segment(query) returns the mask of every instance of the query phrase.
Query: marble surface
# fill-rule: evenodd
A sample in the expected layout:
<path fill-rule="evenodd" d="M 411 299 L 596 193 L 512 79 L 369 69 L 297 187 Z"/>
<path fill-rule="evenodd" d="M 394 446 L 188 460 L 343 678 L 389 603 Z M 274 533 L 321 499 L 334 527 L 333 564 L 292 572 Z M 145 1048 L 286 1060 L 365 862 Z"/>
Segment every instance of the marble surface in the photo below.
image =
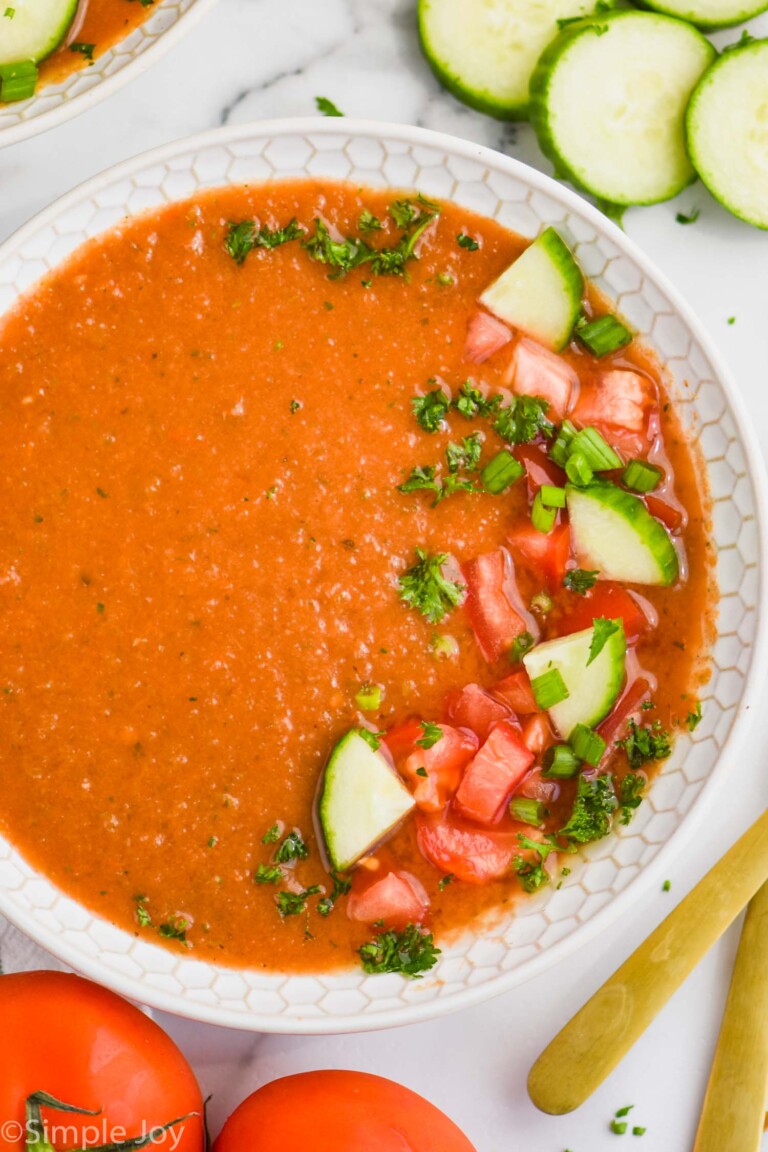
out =
<path fill-rule="evenodd" d="M 560 1025 L 647 934 L 768 803 L 767 714 L 754 718 L 753 757 L 732 766 L 700 820 L 696 843 L 670 866 L 671 891 L 648 894 L 603 938 L 535 981 L 483 1006 L 427 1024 L 385 1033 L 329 1038 L 252 1036 L 166 1017 L 161 1019 L 193 1062 L 205 1092 L 212 1092 L 212 1131 L 245 1094 L 274 1076 L 316 1067 L 350 1067 L 390 1076 L 423 1093 L 453 1116 L 482 1152 L 603 1152 L 618 1147 L 607 1125 L 617 1108 L 634 1103 L 633 1121 L 647 1128 L 641 1152 L 687 1152 L 692 1142 L 739 932 L 731 930 L 685 984 L 622 1065 L 586 1106 L 568 1118 L 540 1116 L 525 1097 L 525 1078 L 531 1062 Z M 163 142 L 221 124 L 266 117 L 314 114 L 314 96 L 329 96 L 346 114 L 415 123 L 492 145 L 548 172 L 528 126 L 505 126 L 467 110 L 441 91 L 421 58 L 415 36 L 414 0 L 222 0 L 169 56 L 103 104 L 44 136 L 0 151 L 0 240 L 57 196 L 104 167 Z M 626 230 L 668 275 L 702 317 L 735 374 L 764 451 L 768 454 L 768 236 L 729 217 L 696 185 L 671 204 L 626 213 Z M 675 213 L 700 208 L 699 220 L 686 228 L 675 222 Z M 768 36 L 768 15 L 752 22 L 752 32 Z M 29 966 L 39 959 L 30 947 L 20 961 Z M 9 934 L 0 930 L 0 953 L 9 946 Z M 738 37 L 729 33 L 717 36 L 721 44 Z"/>

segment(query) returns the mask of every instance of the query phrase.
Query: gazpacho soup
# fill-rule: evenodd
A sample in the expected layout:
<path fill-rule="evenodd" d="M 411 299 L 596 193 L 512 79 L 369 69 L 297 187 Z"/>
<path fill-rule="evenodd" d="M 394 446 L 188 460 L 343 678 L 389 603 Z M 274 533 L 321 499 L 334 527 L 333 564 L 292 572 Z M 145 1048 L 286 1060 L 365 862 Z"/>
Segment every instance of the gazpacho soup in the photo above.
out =
<path fill-rule="evenodd" d="M 4 523 L 0 580 L 0 827 L 28 861 L 86 907 L 136 935 L 223 964 L 282 971 L 321 970 L 352 964 L 414 976 L 433 967 L 441 943 L 479 918 L 564 882 L 581 847 L 629 824 L 678 733 L 696 727 L 715 597 L 704 485 L 656 360 L 583 276 L 563 237 L 548 227 L 532 243 L 452 203 L 321 180 L 218 189 L 137 217 L 86 244 L 18 301 L 0 323 L 0 426 Z"/>

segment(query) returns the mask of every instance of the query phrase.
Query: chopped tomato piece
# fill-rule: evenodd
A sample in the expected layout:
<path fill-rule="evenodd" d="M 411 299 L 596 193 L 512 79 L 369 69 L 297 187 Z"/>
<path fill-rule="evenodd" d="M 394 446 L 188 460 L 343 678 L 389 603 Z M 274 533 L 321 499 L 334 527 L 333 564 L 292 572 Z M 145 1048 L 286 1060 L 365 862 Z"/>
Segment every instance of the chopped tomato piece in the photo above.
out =
<path fill-rule="evenodd" d="M 485 312 L 478 312 L 469 320 L 465 348 L 465 358 L 475 363 L 480 364 L 489 358 L 512 339 L 512 331 L 499 320 Z"/>
<path fill-rule="evenodd" d="M 516 833 L 477 829 L 452 815 L 424 816 L 420 814 L 416 816 L 418 845 L 423 855 L 436 867 L 446 873 L 451 873 L 459 880 L 475 884 L 482 884 L 506 875 L 519 848 Z"/>
<path fill-rule="evenodd" d="M 650 697 L 650 685 L 647 679 L 639 675 L 628 687 L 610 714 L 596 730 L 607 744 L 606 755 L 613 751 L 614 742 L 625 735 L 624 728 L 626 723 L 633 714 L 638 713 L 643 702 Z"/>
<path fill-rule="evenodd" d="M 533 498 L 540 487 L 545 484 L 560 487 L 564 486 L 566 479 L 566 473 L 551 460 L 540 446 L 533 444 L 525 444 L 515 447 L 514 456 L 526 468 L 529 498 Z"/>
<path fill-rule="evenodd" d="M 549 534 L 540 532 L 529 523 L 511 531 L 507 538 L 514 549 L 521 554 L 531 570 L 546 582 L 552 590 L 561 586 L 571 552 L 569 525 L 565 524 L 556 525 Z"/>
<path fill-rule="evenodd" d="M 558 781 L 544 777 L 542 768 L 534 768 L 525 778 L 517 790 L 516 795 L 534 799 L 547 806 L 554 803 L 558 799 L 560 792 L 560 785 Z"/>
<path fill-rule="evenodd" d="M 584 597 L 574 597 L 571 605 L 564 615 L 557 621 L 556 626 L 558 635 L 565 635 L 591 627 L 595 618 L 623 619 L 626 638 L 628 642 L 634 642 L 649 626 L 649 622 L 641 607 L 628 591 L 618 585 L 599 581 Z"/>
<path fill-rule="evenodd" d="M 494 823 L 502 815 L 505 804 L 532 764 L 534 756 L 523 740 L 520 730 L 508 721 L 504 721 L 496 726 L 480 750 L 465 770 L 454 801 L 457 811 L 468 818 L 484 824 Z"/>
<path fill-rule="evenodd" d="M 498 682 L 491 690 L 493 694 L 511 707 L 514 712 L 520 715 L 527 715 L 541 711 L 536 703 L 528 674 L 525 669 L 521 668 Z"/>
<path fill-rule="evenodd" d="M 418 807 L 425 811 L 434 812 L 442 810 L 459 785 L 462 769 L 477 751 L 479 740 L 474 734 L 445 725 L 439 725 L 442 737 L 428 749 L 416 745 L 400 767 L 400 771 L 408 782 Z M 424 735 L 421 729 L 419 738 Z"/>
<path fill-rule="evenodd" d="M 684 509 L 676 503 L 673 504 L 662 498 L 649 492 L 645 497 L 647 507 L 649 512 L 658 519 L 672 532 L 678 531 L 686 525 L 687 517 Z"/>
<path fill-rule="evenodd" d="M 517 591 L 505 551 L 500 550 L 481 556 L 463 565 L 463 574 L 468 588 L 464 607 L 484 658 L 491 663 L 512 645 L 517 636 L 528 629 L 528 623 L 515 606 Z"/>
<path fill-rule="evenodd" d="M 413 752 L 416 745 L 416 741 L 422 737 L 424 733 L 422 723 L 419 717 L 415 716 L 407 719 L 389 730 L 382 739 L 382 743 L 388 750 L 397 764 Z"/>
<path fill-rule="evenodd" d="M 481 740 L 485 740 L 494 725 L 509 716 L 510 710 L 506 704 L 490 695 L 477 684 L 468 684 L 462 688 L 449 691 L 444 699 L 444 714 L 447 721 L 454 726 L 472 730 Z"/>
<path fill-rule="evenodd" d="M 359 872 L 355 874 L 352 891 L 347 902 L 347 914 L 350 919 L 370 924 L 381 920 L 386 928 L 403 929 L 410 923 L 420 924 L 428 912 L 430 902 L 427 892 L 417 877 L 405 871 L 393 871 L 364 887 L 358 883 Z"/>
<path fill-rule="evenodd" d="M 522 739 L 534 757 L 538 757 L 555 742 L 554 737 L 547 718 L 542 712 L 526 718 L 522 726 Z"/>
<path fill-rule="evenodd" d="M 578 376 L 574 368 L 561 357 L 529 339 L 521 338 L 515 347 L 511 363 L 505 378 L 516 394 L 540 397 L 549 403 L 548 418 L 554 422 L 560 422 L 568 413 L 574 388 L 578 383 Z"/>
<path fill-rule="evenodd" d="M 618 429 L 643 437 L 647 434 L 648 421 L 651 411 L 659 403 L 655 384 L 649 379 L 635 372 L 626 370 L 614 370 L 602 375 L 583 387 L 572 415 L 574 422 L 580 426 L 594 425 L 599 428 Z M 610 432 L 605 436 L 610 442 L 614 438 Z"/>

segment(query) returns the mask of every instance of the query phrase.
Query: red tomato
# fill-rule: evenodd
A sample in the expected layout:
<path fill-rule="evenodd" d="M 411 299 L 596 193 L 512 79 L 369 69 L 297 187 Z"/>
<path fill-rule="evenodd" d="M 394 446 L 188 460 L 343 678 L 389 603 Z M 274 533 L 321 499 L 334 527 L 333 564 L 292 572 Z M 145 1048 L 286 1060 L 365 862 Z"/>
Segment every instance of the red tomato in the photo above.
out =
<path fill-rule="evenodd" d="M 491 729 L 495 724 L 509 716 L 510 710 L 505 703 L 495 699 L 477 684 L 468 684 L 462 688 L 449 691 L 444 700 L 444 713 L 447 721 L 455 726 L 471 729 L 482 740 L 486 739 Z"/>
<path fill-rule="evenodd" d="M 619 619 L 623 620 L 627 643 L 633 643 L 649 626 L 648 620 L 637 602 L 632 595 L 619 585 L 599 581 L 585 596 L 574 597 L 571 605 L 556 624 L 558 635 L 564 635 L 590 628 L 595 618 Z"/>
<path fill-rule="evenodd" d="M 540 446 L 533 444 L 524 444 L 515 448 L 514 455 L 526 469 L 529 497 L 533 498 L 540 487 L 545 484 L 557 487 L 563 487 L 566 481 L 566 474 L 546 454 Z"/>
<path fill-rule="evenodd" d="M 5 1042 L 0 1047 L 0 1115 L 5 1123 L 0 1128 L 0 1150 L 23 1150 L 25 1141 L 9 1132 L 9 1122 L 24 1123 L 26 1096 L 42 1090 L 64 1103 L 100 1112 L 98 1116 L 82 1116 L 46 1108 L 41 1111 L 51 1143 L 56 1147 L 78 1148 L 136 1137 L 185 1115 L 189 1118 L 169 1131 L 167 1141 L 153 1145 L 168 1152 L 202 1152 L 204 1145 L 203 1100 L 193 1072 L 175 1044 L 152 1020 L 126 1000 L 91 982 L 74 975 L 56 972 L 39 971 L 0 976 L 0 1019 Z"/>
<path fill-rule="evenodd" d="M 568 412 L 574 387 L 578 382 L 577 373 L 570 364 L 561 357 L 529 339 L 523 338 L 517 343 L 507 379 L 515 393 L 542 398 L 549 403 L 548 418 L 555 422 L 560 422 Z"/>
<path fill-rule="evenodd" d="M 650 697 L 650 684 L 644 677 L 638 677 L 628 687 L 610 714 L 596 730 L 607 744 L 606 754 L 610 753 L 616 740 L 625 735 L 624 727 L 629 718 L 634 714 L 638 712 L 643 701 Z"/>
<path fill-rule="evenodd" d="M 515 833 L 477 829 L 457 817 L 446 815 L 435 815 L 425 816 L 420 814 L 416 816 L 418 845 L 425 857 L 443 872 L 452 874 L 458 879 L 469 883 L 480 884 L 502 877 L 508 873 L 519 846 Z"/>
<path fill-rule="evenodd" d="M 559 781 L 548 779 L 542 775 L 542 768 L 534 768 L 526 777 L 517 790 L 516 795 L 534 799 L 548 806 L 552 804 L 558 799 L 561 791 Z"/>
<path fill-rule="evenodd" d="M 382 739 L 382 743 L 388 750 L 397 764 L 414 750 L 417 740 L 423 736 L 424 731 L 420 717 L 411 717 L 390 729 Z"/>
<path fill-rule="evenodd" d="M 362 874 L 359 869 L 354 876 L 352 889 L 347 902 L 347 913 L 350 919 L 369 924 L 382 920 L 385 927 L 402 931 L 409 923 L 420 924 L 426 916 L 430 903 L 428 895 L 418 878 L 405 871 L 393 871 L 363 888 L 359 884 Z"/>
<path fill-rule="evenodd" d="M 526 718 L 522 726 L 522 737 L 523 741 L 534 757 L 538 757 L 555 742 L 548 720 L 544 714 L 540 713 Z"/>
<path fill-rule="evenodd" d="M 499 320 L 483 312 L 478 312 L 470 319 L 467 329 L 467 335 L 464 354 L 465 358 L 477 364 L 481 364 L 512 339 L 512 331 Z"/>
<path fill-rule="evenodd" d="M 510 647 L 518 635 L 527 630 L 527 623 L 512 601 L 517 599 L 516 590 L 504 550 L 500 549 L 493 553 L 483 555 L 463 565 L 463 574 L 468 588 L 464 607 L 484 658 L 491 663 Z"/>
<path fill-rule="evenodd" d="M 417 746 L 400 766 L 400 771 L 410 784 L 413 796 L 418 806 L 424 811 L 435 812 L 442 810 L 458 786 L 463 768 L 475 753 L 478 746 L 478 739 L 473 733 L 460 731 L 447 725 L 439 725 L 442 737 L 428 749 Z M 424 735 L 424 730 L 420 728 L 420 737 Z"/>
<path fill-rule="evenodd" d="M 599 428 L 618 429 L 641 437 L 645 436 L 651 411 L 658 404 L 657 386 L 648 378 L 630 370 L 611 370 L 597 378 L 582 389 L 577 403 L 572 414 L 573 421 L 580 427 L 593 425 Z M 607 439 L 611 439 L 610 430 Z"/>
<path fill-rule="evenodd" d="M 364 1073 L 339 1070 L 302 1073 L 272 1081 L 247 1098 L 229 1118 L 214 1145 L 213 1152 L 477 1152 L 470 1142 L 448 1118 L 432 1104 L 408 1089 L 386 1079 Z"/>
<path fill-rule="evenodd" d="M 506 721 L 496 726 L 478 753 L 465 770 L 454 801 L 456 810 L 464 816 L 481 824 L 493 824 L 499 819 L 509 798 L 532 764 L 534 756 L 523 740 L 519 728 Z"/>
<path fill-rule="evenodd" d="M 507 537 L 514 550 L 520 553 L 530 570 L 537 576 L 544 580 L 550 589 L 560 588 L 571 553 L 570 532 L 569 525 L 564 523 L 555 526 L 549 534 L 540 532 L 530 524 L 525 524 L 513 530 Z"/>
<path fill-rule="evenodd" d="M 679 531 L 687 522 L 687 513 L 677 502 L 673 504 L 662 498 L 651 493 L 644 496 L 649 513 L 658 519 L 672 532 Z"/>
<path fill-rule="evenodd" d="M 498 682 L 491 690 L 494 695 L 509 705 L 517 715 L 525 715 L 541 712 L 534 697 L 529 676 L 525 668 L 521 668 Z"/>

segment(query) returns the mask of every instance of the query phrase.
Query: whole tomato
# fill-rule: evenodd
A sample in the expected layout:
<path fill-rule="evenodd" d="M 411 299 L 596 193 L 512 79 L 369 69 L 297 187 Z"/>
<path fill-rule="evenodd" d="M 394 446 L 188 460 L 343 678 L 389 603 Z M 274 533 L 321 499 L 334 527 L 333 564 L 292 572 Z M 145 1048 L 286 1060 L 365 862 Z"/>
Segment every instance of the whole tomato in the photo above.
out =
<path fill-rule="evenodd" d="M 192 1070 L 175 1044 L 151 1019 L 127 1001 L 90 981 L 65 973 L 38 971 L 0 976 L 0 1151 L 16 1152 L 25 1148 L 26 1100 L 35 1093 L 44 1093 L 60 1102 L 98 1114 L 87 1116 L 46 1106 L 38 1108 L 46 1137 L 56 1151 L 124 1141 L 147 1133 L 182 1117 L 189 1117 L 156 1136 L 146 1148 L 160 1152 L 204 1152 L 203 1100 Z"/>
<path fill-rule="evenodd" d="M 389 1152 L 477 1152 L 451 1120 L 421 1096 L 387 1079 L 360 1072 L 329 1070 L 292 1075 L 269 1083 L 248 1097 L 228 1119 L 214 1145 L 213 1152 L 278 1152 Z"/>

